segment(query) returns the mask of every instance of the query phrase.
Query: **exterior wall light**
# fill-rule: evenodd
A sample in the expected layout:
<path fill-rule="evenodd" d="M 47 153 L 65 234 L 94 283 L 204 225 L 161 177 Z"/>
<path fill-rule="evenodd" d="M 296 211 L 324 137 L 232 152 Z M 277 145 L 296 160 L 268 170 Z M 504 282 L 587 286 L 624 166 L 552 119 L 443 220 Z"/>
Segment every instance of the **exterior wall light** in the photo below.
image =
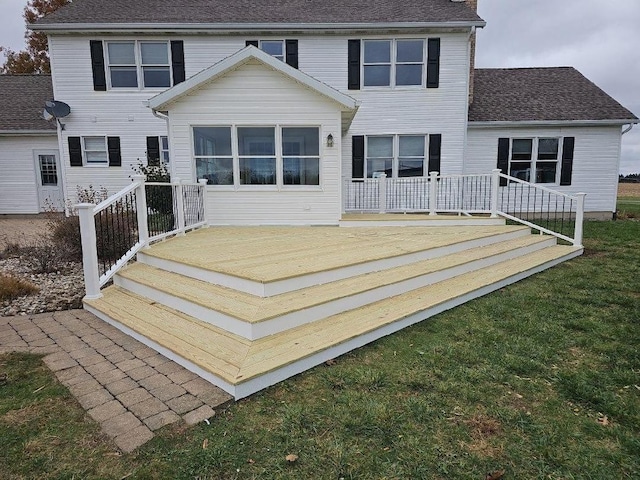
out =
<path fill-rule="evenodd" d="M 329 134 L 327 137 L 327 144 L 326 142 L 327 147 L 333 147 L 334 145 L 334 139 L 332 134 Z"/>

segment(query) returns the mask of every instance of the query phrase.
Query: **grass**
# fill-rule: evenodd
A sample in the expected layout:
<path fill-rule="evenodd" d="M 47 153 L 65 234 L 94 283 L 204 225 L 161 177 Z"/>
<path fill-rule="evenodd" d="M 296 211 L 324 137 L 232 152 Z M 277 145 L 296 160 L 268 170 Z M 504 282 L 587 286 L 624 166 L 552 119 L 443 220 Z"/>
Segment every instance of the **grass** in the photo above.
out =
<path fill-rule="evenodd" d="M 8 300 L 12 300 L 21 296 L 33 294 L 39 291 L 38 287 L 27 281 L 5 274 L 0 274 L 0 301 Z"/>
<path fill-rule="evenodd" d="M 4 358 L 11 382 L 0 390 L 0 444 L 0 478 L 74 478 L 207 479 L 406 479 L 484 479 L 487 473 L 505 469 L 504 479 L 635 479 L 640 469 L 640 331 L 640 221 L 586 222 L 585 227 L 585 255 L 385 338 L 250 397 L 217 414 L 210 424 L 187 429 L 181 425 L 165 427 L 158 436 L 133 454 L 115 458 L 113 445 L 99 435 L 98 429 L 33 356 L 16 355 Z M 299 456 L 292 464 L 284 458 L 290 453 Z"/>
<path fill-rule="evenodd" d="M 619 186 L 617 206 L 617 214 L 619 218 L 626 219 L 640 219 L 640 183 L 621 183 Z"/>

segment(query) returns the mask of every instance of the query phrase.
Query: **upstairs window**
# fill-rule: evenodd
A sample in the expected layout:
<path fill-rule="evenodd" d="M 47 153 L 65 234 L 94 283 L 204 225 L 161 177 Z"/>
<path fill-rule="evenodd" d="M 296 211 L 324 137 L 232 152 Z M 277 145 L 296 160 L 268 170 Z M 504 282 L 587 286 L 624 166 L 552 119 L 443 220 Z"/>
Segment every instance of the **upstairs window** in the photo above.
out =
<path fill-rule="evenodd" d="M 278 59 L 284 62 L 285 58 L 285 49 L 284 40 L 262 40 L 259 45 L 261 50 Z"/>
<path fill-rule="evenodd" d="M 421 86 L 423 82 L 424 60 L 424 39 L 399 39 L 395 40 L 363 40 L 363 86 Z"/>
<path fill-rule="evenodd" d="M 171 86 L 171 68 L 168 42 L 143 42 L 130 41 L 126 42 L 107 42 L 106 46 L 110 88 L 163 88 Z"/>

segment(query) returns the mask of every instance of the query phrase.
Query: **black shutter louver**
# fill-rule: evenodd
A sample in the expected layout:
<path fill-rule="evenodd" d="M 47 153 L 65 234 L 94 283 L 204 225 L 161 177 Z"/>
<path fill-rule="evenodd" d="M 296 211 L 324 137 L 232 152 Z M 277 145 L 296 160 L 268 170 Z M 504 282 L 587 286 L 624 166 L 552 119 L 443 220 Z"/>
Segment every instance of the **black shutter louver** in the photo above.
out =
<path fill-rule="evenodd" d="M 433 172 L 441 172 L 441 134 L 433 134 L 429 136 L 429 146 L 428 169 L 428 173 Z"/>
<path fill-rule="evenodd" d="M 103 46 L 102 41 L 96 40 L 91 40 L 90 42 L 91 64 L 92 68 L 94 91 L 106 91 L 106 78 L 104 56 Z"/>
<path fill-rule="evenodd" d="M 352 136 L 352 178 L 364 178 L 364 157 L 365 151 L 364 140 L 364 136 Z"/>
<path fill-rule="evenodd" d="M 440 55 L 440 38 L 429 38 L 427 50 L 428 55 L 427 64 L 427 73 L 426 88 L 439 88 Z"/>
<path fill-rule="evenodd" d="M 286 63 L 294 68 L 298 69 L 298 40 L 293 39 L 291 40 L 285 40 L 285 55 Z"/>
<path fill-rule="evenodd" d="M 259 48 L 259 41 L 257 40 L 247 40 L 246 42 L 246 46 L 247 46 L 251 45 L 256 47 Z"/>
<path fill-rule="evenodd" d="M 572 177 L 572 169 L 574 153 L 575 141 L 575 137 L 565 137 L 563 140 L 562 163 L 561 164 L 561 174 L 560 185 L 571 185 Z"/>
<path fill-rule="evenodd" d="M 149 136 L 146 138 L 147 152 L 147 164 L 150 166 L 160 166 L 160 151 L 159 138 L 156 136 Z"/>
<path fill-rule="evenodd" d="M 499 138 L 498 147 L 497 168 L 501 169 L 501 173 L 508 174 L 509 156 L 509 151 L 510 143 L 509 138 Z M 500 177 L 500 186 L 507 186 L 507 179 Z"/>
<path fill-rule="evenodd" d="M 186 76 L 185 72 L 184 49 L 184 42 L 180 40 L 178 41 L 170 41 L 171 49 L 172 64 L 173 84 L 175 85 L 185 81 Z"/>
<path fill-rule="evenodd" d="M 81 138 L 79 137 L 68 137 L 68 141 L 70 161 L 70 166 L 75 167 L 83 165 L 82 155 Z"/>
<path fill-rule="evenodd" d="M 361 40 L 348 40 L 348 90 L 360 90 L 360 67 L 361 45 Z"/>
<path fill-rule="evenodd" d="M 121 166 L 122 161 L 121 160 L 120 137 L 107 137 L 107 145 L 108 151 L 109 167 Z"/>

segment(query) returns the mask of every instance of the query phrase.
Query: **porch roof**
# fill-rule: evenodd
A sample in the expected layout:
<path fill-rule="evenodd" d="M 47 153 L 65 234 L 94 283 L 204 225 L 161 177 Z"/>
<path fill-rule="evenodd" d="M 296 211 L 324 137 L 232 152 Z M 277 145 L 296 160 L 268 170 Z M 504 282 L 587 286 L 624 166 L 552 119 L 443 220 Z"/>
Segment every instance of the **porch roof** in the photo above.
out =
<path fill-rule="evenodd" d="M 353 98 L 306 74 L 297 69 L 251 45 L 250 45 L 192 76 L 183 82 L 172 87 L 148 100 L 148 107 L 155 111 L 164 112 L 170 104 L 210 83 L 215 81 L 229 72 L 255 59 L 266 67 L 276 71 L 296 82 L 302 86 L 336 103 L 342 112 L 343 129 L 348 128 L 359 106 L 359 102 Z"/>

